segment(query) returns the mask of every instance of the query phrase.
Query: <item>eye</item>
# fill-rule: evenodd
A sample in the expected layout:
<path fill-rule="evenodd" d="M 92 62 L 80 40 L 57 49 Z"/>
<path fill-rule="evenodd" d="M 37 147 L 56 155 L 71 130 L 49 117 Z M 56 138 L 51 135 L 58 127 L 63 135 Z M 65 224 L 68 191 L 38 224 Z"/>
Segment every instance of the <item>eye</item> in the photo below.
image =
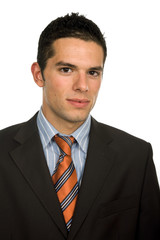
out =
<path fill-rule="evenodd" d="M 89 71 L 89 75 L 93 76 L 94 77 L 98 77 L 100 74 L 100 72 L 94 70 L 90 70 L 92 71 Z"/>
<path fill-rule="evenodd" d="M 68 73 L 72 72 L 72 69 L 67 67 L 64 67 L 59 70 L 64 73 Z"/>

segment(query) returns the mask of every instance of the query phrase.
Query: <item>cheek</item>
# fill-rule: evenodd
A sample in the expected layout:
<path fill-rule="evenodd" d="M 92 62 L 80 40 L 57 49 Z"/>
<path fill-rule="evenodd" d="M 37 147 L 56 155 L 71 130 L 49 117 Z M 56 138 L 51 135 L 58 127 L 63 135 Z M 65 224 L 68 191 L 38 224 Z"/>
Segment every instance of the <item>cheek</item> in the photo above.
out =
<path fill-rule="evenodd" d="M 90 91 L 93 97 L 94 95 L 96 97 L 97 96 L 101 85 L 101 81 L 97 81 L 99 82 L 95 82 L 90 85 Z"/>
<path fill-rule="evenodd" d="M 43 89 L 43 93 L 45 100 L 45 101 L 49 103 L 49 102 L 53 101 L 54 97 L 56 99 L 57 92 L 55 86 L 49 82 L 46 82 L 44 88 Z"/>
<path fill-rule="evenodd" d="M 45 94 L 48 99 L 49 100 L 53 102 L 58 102 L 63 101 L 63 100 L 65 97 L 67 92 L 67 88 L 68 86 L 63 83 L 61 82 L 63 81 L 55 81 L 57 82 L 52 83 L 54 82 L 48 82 L 50 83 L 46 84 L 45 89 L 44 87 Z"/>
<path fill-rule="evenodd" d="M 49 81 L 48 86 L 49 89 L 54 92 L 61 93 L 65 92 L 66 89 L 69 88 L 69 84 L 71 83 L 62 77 L 56 77 L 56 75 L 54 79 L 51 80 L 53 81 Z"/>

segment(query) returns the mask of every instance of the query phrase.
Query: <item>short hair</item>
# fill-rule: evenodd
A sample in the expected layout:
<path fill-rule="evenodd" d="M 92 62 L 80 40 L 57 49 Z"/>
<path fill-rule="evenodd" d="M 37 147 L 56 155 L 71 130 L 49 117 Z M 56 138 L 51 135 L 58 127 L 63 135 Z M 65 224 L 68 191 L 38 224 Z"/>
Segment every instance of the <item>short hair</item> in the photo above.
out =
<path fill-rule="evenodd" d="M 66 38 L 71 37 L 81 39 L 87 41 L 93 41 L 100 45 L 102 47 L 104 54 L 104 63 L 107 55 L 107 49 L 105 39 L 98 26 L 92 21 L 88 19 L 84 16 L 83 15 L 79 15 L 79 13 L 71 13 L 71 15 L 68 14 L 63 17 L 60 17 L 52 21 L 42 32 L 39 39 L 38 48 L 37 61 L 40 67 L 42 72 L 43 72 L 46 66 L 47 62 L 48 59 L 54 56 L 54 52 L 53 45 L 54 41 L 61 38 Z"/>

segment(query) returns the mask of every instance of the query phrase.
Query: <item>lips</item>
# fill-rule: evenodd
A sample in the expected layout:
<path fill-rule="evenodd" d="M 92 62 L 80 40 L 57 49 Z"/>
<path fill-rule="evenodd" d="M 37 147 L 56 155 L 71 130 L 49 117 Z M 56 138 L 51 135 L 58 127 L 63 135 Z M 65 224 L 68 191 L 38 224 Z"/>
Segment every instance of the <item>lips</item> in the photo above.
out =
<path fill-rule="evenodd" d="M 68 102 L 72 105 L 79 108 L 83 108 L 87 106 L 88 105 L 90 101 L 87 99 L 80 99 L 74 98 L 72 99 L 67 99 Z"/>

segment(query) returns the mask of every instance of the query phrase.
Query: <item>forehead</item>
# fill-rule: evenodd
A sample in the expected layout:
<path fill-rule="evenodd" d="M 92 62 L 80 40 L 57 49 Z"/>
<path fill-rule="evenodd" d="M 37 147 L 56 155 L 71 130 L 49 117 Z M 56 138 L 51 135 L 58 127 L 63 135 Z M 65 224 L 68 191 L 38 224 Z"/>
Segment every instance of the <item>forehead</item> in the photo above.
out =
<path fill-rule="evenodd" d="M 62 38 L 57 40 L 53 43 L 54 55 L 53 57 L 55 61 L 66 61 L 68 62 L 69 60 L 74 63 L 76 62 L 78 63 L 83 62 L 90 62 L 90 64 L 95 65 L 99 64 L 97 65 L 103 66 L 103 61 L 104 57 L 103 48 L 95 42 L 93 41 L 87 41 L 75 38 Z"/>

